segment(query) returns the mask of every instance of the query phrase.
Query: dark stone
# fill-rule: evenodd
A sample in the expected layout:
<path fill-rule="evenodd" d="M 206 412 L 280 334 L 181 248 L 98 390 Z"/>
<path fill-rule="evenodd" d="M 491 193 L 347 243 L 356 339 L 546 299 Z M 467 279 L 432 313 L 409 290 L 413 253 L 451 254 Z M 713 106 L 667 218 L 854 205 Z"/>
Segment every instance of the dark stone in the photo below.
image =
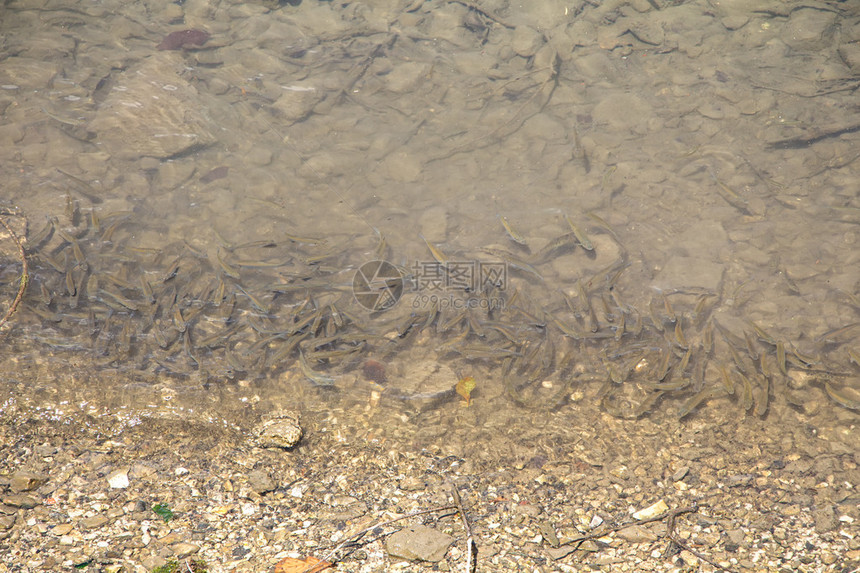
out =
<path fill-rule="evenodd" d="M 210 38 L 210 34 L 206 31 L 193 29 L 189 29 L 169 33 L 156 48 L 160 50 L 177 50 L 185 48 L 187 46 L 201 46 Z"/>

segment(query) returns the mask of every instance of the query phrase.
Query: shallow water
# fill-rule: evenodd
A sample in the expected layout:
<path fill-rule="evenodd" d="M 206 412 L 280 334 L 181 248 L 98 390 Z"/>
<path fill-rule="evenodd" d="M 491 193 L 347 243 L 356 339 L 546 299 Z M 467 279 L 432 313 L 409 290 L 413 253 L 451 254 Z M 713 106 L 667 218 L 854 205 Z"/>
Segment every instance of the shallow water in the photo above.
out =
<path fill-rule="evenodd" d="M 146 414 L 191 417 L 245 427 L 274 407 L 299 407 L 324 430 L 417 448 L 440 443 L 456 452 L 483 451 L 505 458 L 535 443 L 566 442 L 565 419 L 594 420 L 597 427 L 623 420 L 672 424 L 770 422 L 763 427 L 811 426 L 829 439 L 855 445 L 860 367 L 849 355 L 859 330 L 838 330 L 860 320 L 857 236 L 857 51 L 845 32 L 855 15 L 843 6 L 813 8 L 797 3 L 657 3 L 573 3 L 381 3 L 373 7 L 306 1 L 299 6 L 229 5 L 189 2 L 164 6 L 8 4 L 1 11 L 7 40 L 0 69 L 4 205 L 12 230 L 29 239 L 30 287 L 3 340 L 3 400 L 58 416 L 85 414 L 132 423 Z M 7 233 L 3 235 L 3 300 L 13 301 L 21 258 Z M 203 45 L 169 52 L 155 49 L 168 32 L 204 28 L 212 37 Z M 392 263 L 400 289 L 355 272 L 376 258 Z M 371 313 L 373 297 L 355 297 L 356 285 L 397 297 L 393 307 Z M 368 380 L 363 368 L 368 358 L 385 365 L 385 380 Z M 477 380 L 468 404 L 453 388 L 465 375 Z M 591 239 L 577 238 L 565 215 Z"/>

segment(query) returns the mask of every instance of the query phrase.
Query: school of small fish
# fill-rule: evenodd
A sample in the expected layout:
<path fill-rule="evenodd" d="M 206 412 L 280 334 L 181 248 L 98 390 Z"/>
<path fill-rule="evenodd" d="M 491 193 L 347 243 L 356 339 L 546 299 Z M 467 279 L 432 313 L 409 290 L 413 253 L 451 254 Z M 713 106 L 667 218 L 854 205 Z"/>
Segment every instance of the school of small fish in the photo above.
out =
<path fill-rule="evenodd" d="M 136 215 L 131 212 L 102 213 L 96 205 L 85 213 L 71 197 L 63 220 L 54 216 L 28 234 L 27 247 L 31 265 L 31 287 L 16 322 L 18 344 L 32 343 L 52 353 L 86 352 L 99 367 L 136 369 L 174 377 L 202 376 L 213 380 L 266 376 L 293 368 L 313 386 L 336 388 L 339 375 L 360 371 L 368 359 L 390 360 L 421 335 L 433 337 L 438 361 L 457 361 L 465 372 L 478 363 L 498 376 L 512 402 L 528 409 L 553 409 L 563 406 L 576 392 L 576 386 L 591 382 L 602 410 L 616 417 L 634 419 L 654 413 L 661 404 L 673 404 L 676 417 L 687 417 L 711 401 L 734 402 L 751 415 L 766 416 L 774 398 L 801 409 L 811 388 L 845 409 L 860 410 L 860 357 L 851 344 L 858 322 L 819 336 L 819 348 L 803 350 L 753 321 L 733 330 L 714 317 L 724 293 L 696 289 L 656 293 L 644 308 L 625 303 L 616 285 L 630 264 L 622 246 L 620 258 L 591 276 L 582 276 L 575 284 L 553 289 L 544 281 L 544 266 L 562 254 L 588 256 L 597 248 L 588 233 L 599 233 L 617 242 L 617 235 L 598 214 L 562 215 L 570 230 L 531 252 L 529 236 L 500 214 L 499 241 L 511 240 L 510 249 L 484 248 L 473 255 L 484 261 L 502 263 L 526 285 L 537 285 L 551 295 L 540 303 L 523 288 L 503 288 L 489 280 L 472 296 L 504 302 L 457 309 L 434 306 L 370 313 L 357 304 L 352 288 L 354 237 L 337 245 L 330 239 L 289 234 L 236 245 L 221 237 L 219 245 L 205 251 L 184 241 L 157 248 L 135 243 Z M 454 273 L 454 260 L 441 245 L 419 236 L 442 273 Z M 391 249 L 381 231 L 367 238 L 363 254 L 385 260 Z M 480 386 L 466 376 L 455 390 L 468 401 L 480 400 Z M 848 361 L 829 358 L 847 351 Z M 409 269 L 403 269 L 404 281 L 413 280 Z"/>

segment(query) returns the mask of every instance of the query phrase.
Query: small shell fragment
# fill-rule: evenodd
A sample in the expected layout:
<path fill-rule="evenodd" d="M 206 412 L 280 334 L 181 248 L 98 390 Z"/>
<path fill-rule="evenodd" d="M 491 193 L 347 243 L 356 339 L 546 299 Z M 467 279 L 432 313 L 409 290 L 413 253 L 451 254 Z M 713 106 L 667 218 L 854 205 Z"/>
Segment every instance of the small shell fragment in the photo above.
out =
<path fill-rule="evenodd" d="M 650 506 L 640 510 L 632 514 L 632 517 L 637 520 L 644 520 L 653 518 L 670 510 L 664 500 L 660 500 Z"/>

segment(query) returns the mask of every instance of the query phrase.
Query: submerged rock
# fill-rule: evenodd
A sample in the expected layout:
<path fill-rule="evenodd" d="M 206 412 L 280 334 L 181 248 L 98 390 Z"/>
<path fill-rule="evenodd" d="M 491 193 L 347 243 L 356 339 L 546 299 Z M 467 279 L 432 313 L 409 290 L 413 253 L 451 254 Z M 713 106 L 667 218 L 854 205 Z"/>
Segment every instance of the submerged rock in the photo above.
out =
<path fill-rule="evenodd" d="M 279 448 L 288 449 L 294 447 L 300 440 L 303 434 L 300 424 L 300 415 L 297 411 L 279 410 L 264 417 L 262 421 L 254 428 L 255 444 L 260 448 Z"/>
<path fill-rule="evenodd" d="M 406 528 L 390 536 L 386 542 L 386 549 L 391 556 L 404 559 L 437 562 L 443 559 L 454 538 L 433 528 L 419 525 Z"/>
<path fill-rule="evenodd" d="M 98 142 L 104 149 L 121 158 L 135 160 L 141 157 L 169 158 L 213 144 L 215 126 L 201 110 L 200 96 L 195 87 L 182 77 L 183 66 L 172 53 L 159 53 L 149 58 L 140 66 L 125 71 L 117 77 L 116 83 L 105 99 L 88 127 L 88 131 L 95 133 Z"/>

